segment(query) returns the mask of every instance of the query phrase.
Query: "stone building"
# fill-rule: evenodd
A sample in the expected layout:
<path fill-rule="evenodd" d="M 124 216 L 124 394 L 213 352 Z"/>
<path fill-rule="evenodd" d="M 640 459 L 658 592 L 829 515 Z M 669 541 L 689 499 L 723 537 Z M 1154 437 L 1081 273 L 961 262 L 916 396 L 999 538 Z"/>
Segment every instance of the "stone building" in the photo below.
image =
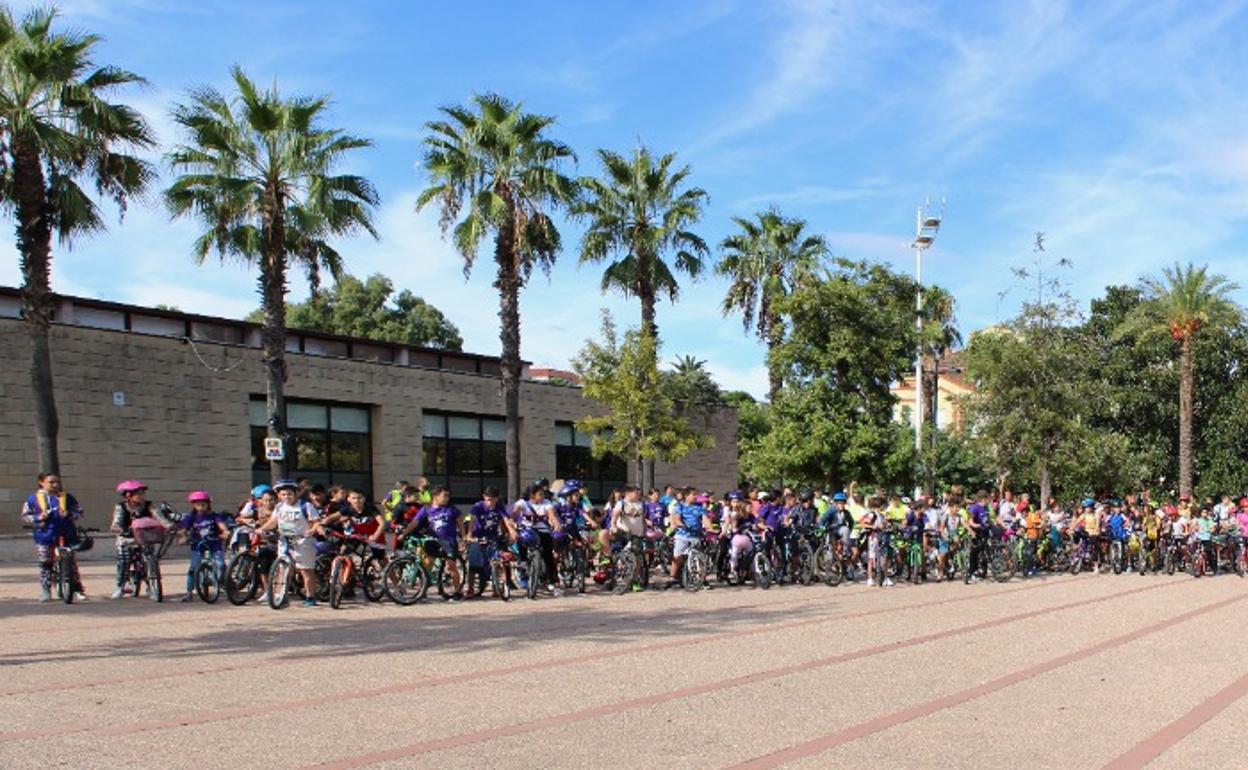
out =
<path fill-rule="evenodd" d="M 233 509 L 252 484 L 269 476 L 262 449 L 266 418 L 259 326 L 241 321 L 64 296 L 58 298 L 52 341 L 62 469 L 66 486 L 83 503 L 91 526 L 104 526 L 118 480 L 137 477 L 150 484 L 149 498 L 183 507 L 187 491 L 205 487 L 221 509 Z M 505 488 L 503 399 L 498 358 L 292 330 L 288 340 L 287 418 L 292 475 L 359 488 L 379 498 L 399 480 L 424 476 L 451 487 L 457 502 L 471 502 L 487 484 Z M 578 388 L 539 382 L 526 376 L 521 392 L 522 479 L 578 477 L 587 482 L 593 501 L 629 478 L 631 462 L 592 459 L 587 438 L 571 424 L 595 409 Z M 0 287 L 0 397 L 0 505 L 10 513 L 0 517 L 0 534 L 18 533 L 20 501 L 33 490 L 37 468 L 27 335 L 20 319 L 18 292 Z M 658 483 L 686 483 L 717 491 L 728 490 L 737 480 L 736 412 L 725 408 L 708 421 L 716 446 L 655 470 Z"/>

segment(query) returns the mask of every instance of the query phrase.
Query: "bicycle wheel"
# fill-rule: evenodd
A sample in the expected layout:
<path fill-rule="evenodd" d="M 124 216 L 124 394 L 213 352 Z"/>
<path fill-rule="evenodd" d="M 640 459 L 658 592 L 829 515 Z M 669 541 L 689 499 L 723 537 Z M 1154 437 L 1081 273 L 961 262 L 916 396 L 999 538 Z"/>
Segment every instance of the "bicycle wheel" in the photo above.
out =
<path fill-rule="evenodd" d="M 688 554 L 684 563 L 682 570 L 683 587 L 688 591 L 695 592 L 701 589 L 705 583 L 707 568 L 705 555 L 695 549 Z"/>
<path fill-rule="evenodd" d="M 329 603 L 333 609 L 339 609 L 341 604 L 345 587 L 344 583 L 346 568 L 344 561 L 345 557 L 338 556 L 334 559 L 331 567 L 329 581 Z"/>
<path fill-rule="evenodd" d="M 772 581 L 771 562 L 766 553 L 760 550 L 755 553 L 753 559 L 754 580 L 756 587 L 761 588 L 765 590 L 770 588 Z"/>
<path fill-rule="evenodd" d="M 218 600 L 220 593 L 220 583 L 215 562 L 209 558 L 201 561 L 194 580 L 196 591 L 203 601 L 210 604 L 214 603 Z"/>
<path fill-rule="evenodd" d="M 798 548 L 798 569 L 797 580 L 801 585 L 808 586 L 814 581 L 814 554 L 810 544 L 804 538 Z"/>
<path fill-rule="evenodd" d="M 163 602 L 163 583 L 159 561 L 152 551 L 145 554 L 147 580 L 149 595 L 156 602 Z"/>
<path fill-rule="evenodd" d="M 270 571 L 269 580 L 269 604 L 272 609 L 277 610 L 283 609 L 288 605 L 293 571 L 293 565 L 287 556 L 279 556 L 274 562 Z"/>
<path fill-rule="evenodd" d="M 225 592 L 230 603 L 237 606 L 248 602 L 255 598 L 259 583 L 255 561 L 250 552 L 242 551 L 233 555 L 227 564 L 225 576 Z"/>
<path fill-rule="evenodd" d="M 577 593 L 585 593 L 588 570 L 587 565 L 585 550 L 581 548 L 576 548 L 573 557 L 574 583 Z"/>
<path fill-rule="evenodd" d="M 72 583 L 73 568 L 71 552 L 63 552 L 56 562 L 56 581 L 58 596 L 65 604 L 72 604 L 74 597 L 74 587 Z"/>
<path fill-rule="evenodd" d="M 494 561 L 491 565 L 491 582 L 494 595 L 504 601 L 508 601 L 511 597 L 511 591 L 510 576 L 503 561 Z"/>
<path fill-rule="evenodd" d="M 526 595 L 531 601 L 536 599 L 542 583 L 542 578 L 543 562 L 538 548 L 529 548 L 529 554 L 527 576 L 527 584 Z"/>
<path fill-rule="evenodd" d="M 397 604 L 408 607 L 424 598 L 427 590 L 427 576 L 423 567 L 415 556 L 402 556 L 394 559 L 389 563 L 382 574 L 382 582 L 385 595 Z"/>
<path fill-rule="evenodd" d="M 364 561 L 361 569 L 360 580 L 366 600 L 370 602 L 379 602 L 385 594 L 382 576 L 383 569 L 379 559 L 370 555 Z"/>
<path fill-rule="evenodd" d="M 1124 559 L 1122 543 L 1116 540 L 1111 545 L 1111 564 L 1114 574 L 1122 574 L 1124 567 Z"/>
<path fill-rule="evenodd" d="M 637 565 L 636 557 L 632 551 L 626 550 L 616 555 L 612 571 L 612 591 L 617 595 L 621 595 L 629 591 L 636 575 Z"/>
<path fill-rule="evenodd" d="M 814 571 L 816 576 L 828 586 L 838 585 L 841 581 L 841 572 L 839 560 L 834 548 L 829 543 L 823 543 L 815 554 L 814 561 Z"/>

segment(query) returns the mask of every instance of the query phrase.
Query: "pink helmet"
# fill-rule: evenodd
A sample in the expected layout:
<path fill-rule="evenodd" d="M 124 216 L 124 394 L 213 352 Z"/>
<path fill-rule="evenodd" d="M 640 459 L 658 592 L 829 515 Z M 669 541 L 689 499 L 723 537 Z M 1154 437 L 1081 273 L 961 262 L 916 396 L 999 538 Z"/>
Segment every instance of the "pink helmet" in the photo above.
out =
<path fill-rule="evenodd" d="M 147 489 L 147 485 L 140 481 L 136 480 L 127 480 L 118 484 L 116 491 L 119 494 L 125 494 L 140 491 L 144 491 Z"/>
<path fill-rule="evenodd" d="M 188 495 L 187 501 L 192 503 L 197 502 L 211 502 L 210 495 L 205 491 L 201 490 L 191 491 Z"/>

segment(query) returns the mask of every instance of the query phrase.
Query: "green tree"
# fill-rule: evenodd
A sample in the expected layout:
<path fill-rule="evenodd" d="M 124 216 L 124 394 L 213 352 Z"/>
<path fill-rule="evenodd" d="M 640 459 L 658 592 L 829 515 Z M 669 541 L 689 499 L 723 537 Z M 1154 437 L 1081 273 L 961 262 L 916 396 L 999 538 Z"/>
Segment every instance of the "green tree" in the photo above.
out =
<path fill-rule="evenodd" d="M 117 89 L 145 82 L 136 74 L 111 66 L 97 66 L 92 58 L 100 37 L 80 32 L 52 30 L 58 13 L 49 7 L 31 10 L 18 22 L 7 5 L 0 7 L 0 175 L 0 202 L 16 223 L 16 246 L 20 257 L 22 315 L 31 344 L 30 376 L 35 403 L 35 438 L 41 471 L 59 473 L 59 420 L 54 394 L 49 330 L 55 303 L 50 282 L 53 234 L 65 246 L 75 237 L 97 233 L 105 228 L 100 211 L 81 185 L 89 184 L 124 211 L 127 202 L 144 192 L 154 175 L 151 165 L 130 153 L 153 147 L 154 141 L 147 123 L 130 106 L 108 101 Z"/>
<path fill-rule="evenodd" d="M 610 315 L 604 311 L 601 331 L 597 339 L 588 341 L 571 364 L 582 381 L 583 396 L 604 407 L 605 414 L 586 417 L 576 422 L 577 429 L 593 436 L 591 452 L 598 459 L 610 453 L 633 460 L 639 479 L 654 461 L 676 462 L 693 450 L 713 446 L 713 438 L 695 429 L 660 385 L 660 374 L 657 366 L 658 346 L 655 339 L 643 329 L 628 330 L 621 341 Z"/>
<path fill-rule="evenodd" d="M 458 351 L 462 349 L 462 339 L 457 328 L 435 307 L 406 289 L 395 295 L 392 280 L 378 273 L 362 280 L 343 273 L 336 280 L 332 288 L 319 291 L 305 302 L 287 304 L 287 327 L 404 344 Z M 258 322 L 263 319 L 263 309 L 257 309 L 247 319 Z"/>
<path fill-rule="evenodd" d="M 723 404 L 721 390 L 706 368 L 706 362 L 691 355 L 685 355 L 677 358 L 671 363 L 671 367 L 660 374 L 662 386 L 667 395 L 673 399 L 678 409 L 685 413 L 712 413 Z"/>
<path fill-rule="evenodd" d="M 1239 309 L 1226 295 L 1239 288 L 1223 276 L 1209 273 L 1207 267 L 1183 266 L 1176 263 L 1173 267 L 1164 268 L 1161 278 L 1147 278 L 1141 283 L 1147 300 L 1132 311 L 1115 333 L 1119 338 L 1132 337 L 1140 339 L 1167 333 L 1178 346 L 1179 382 L 1179 434 L 1178 438 L 1179 470 L 1179 491 L 1181 495 L 1190 495 L 1193 490 L 1193 466 L 1192 453 L 1194 406 L 1194 346 L 1197 335 L 1207 328 L 1221 328 L 1237 323 L 1240 317 Z"/>
<path fill-rule="evenodd" d="M 428 123 L 423 164 L 431 185 L 418 196 L 417 209 L 437 203 L 443 232 L 450 235 L 464 262 L 465 275 L 470 273 L 483 240 L 493 234 L 496 275 L 494 284 L 500 295 L 500 329 L 502 376 L 507 435 L 506 454 L 509 499 L 516 500 L 520 494 L 519 394 L 521 372 L 519 294 L 536 266 L 548 272 L 561 248 L 560 236 L 548 210 L 571 203 L 575 196 L 575 183 L 559 171 L 562 163 L 575 157 L 570 147 L 547 136 L 555 118 L 523 112 L 521 105 L 494 94 L 474 96 L 470 106 L 459 105 L 441 108 L 445 119 Z"/>
<path fill-rule="evenodd" d="M 656 303 L 660 294 L 675 302 L 680 291 L 677 276 L 663 256 L 673 251 L 675 270 L 696 279 L 702 271 L 704 257 L 710 252 L 703 240 L 690 229 L 699 221 L 709 196 L 703 189 L 685 186 L 692 171 L 688 165 L 676 168 L 674 152 L 655 159 L 647 148 L 640 147 L 629 158 L 604 149 L 597 152 L 602 166 L 602 177 L 581 179 L 581 195 L 571 212 L 588 225 L 581 242 L 580 262 L 600 263 L 613 258 L 603 273 L 602 290 L 613 289 L 640 300 L 642 326 L 657 340 Z"/>
<path fill-rule="evenodd" d="M 327 239 L 361 231 L 377 236 L 370 216 L 379 199 L 371 183 L 360 176 L 333 173 L 351 151 L 370 146 L 370 142 L 321 125 L 327 102 L 326 98 L 283 98 L 275 86 L 261 92 L 238 66 L 230 70 L 236 91 L 230 98 L 207 86 L 190 91 L 190 103 L 174 106 L 173 117 L 185 135 L 185 142 L 172 150 L 167 158 L 178 178 L 165 192 L 165 202 L 173 217 L 195 217 L 205 228 L 192 249 L 195 260 L 202 264 L 214 250 L 222 261 L 234 259 L 259 266 L 258 286 L 263 310 L 262 346 L 267 380 L 266 396 L 270 436 L 285 436 L 286 324 L 286 295 L 289 270 L 295 268 L 307 273 L 315 289 L 320 268 L 339 275 L 342 259 Z M 286 476 L 287 462 L 270 463 L 273 477 Z"/>
<path fill-rule="evenodd" d="M 836 260 L 833 271 L 823 278 L 798 285 L 776 308 L 787 318 L 791 329 L 774 354 L 785 384 L 769 409 L 770 431 L 760 439 L 744 468 L 749 477 L 768 483 L 808 483 L 837 489 L 852 479 L 873 480 L 896 488 L 914 483 L 913 430 L 893 420 L 895 400 L 889 387 L 909 369 L 915 344 L 913 281 L 880 265 Z"/>
<path fill-rule="evenodd" d="M 753 328 L 768 347 L 769 399 L 776 400 L 783 383 L 781 366 L 772 358 L 784 338 L 784 324 L 779 308 L 784 299 L 800 283 L 813 279 L 828 254 L 827 244 L 821 236 L 808 234 L 805 220 L 784 218 L 775 208 L 755 214 L 755 221 L 739 217 L 732 218 L 741 231 L 724 239 L 720 245 L 722 256 L 715 270 L 730 279 L 730 284 L 722 306 L 724 314 L 740 312 L 746 332 Z"/>

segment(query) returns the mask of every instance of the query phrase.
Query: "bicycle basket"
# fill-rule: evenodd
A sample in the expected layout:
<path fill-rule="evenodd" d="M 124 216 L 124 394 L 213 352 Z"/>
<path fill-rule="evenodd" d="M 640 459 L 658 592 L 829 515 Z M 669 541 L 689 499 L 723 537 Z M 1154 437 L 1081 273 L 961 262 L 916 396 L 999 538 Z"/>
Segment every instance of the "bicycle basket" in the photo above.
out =
<path fill-rule="evenodd" d="M 135 541 L 142 545 L 158 545 L 164 542 L 166 530 L 163 524 L 153 517 L 142 517 L 134 520 L 131 525 L 131 530 Z"/>

